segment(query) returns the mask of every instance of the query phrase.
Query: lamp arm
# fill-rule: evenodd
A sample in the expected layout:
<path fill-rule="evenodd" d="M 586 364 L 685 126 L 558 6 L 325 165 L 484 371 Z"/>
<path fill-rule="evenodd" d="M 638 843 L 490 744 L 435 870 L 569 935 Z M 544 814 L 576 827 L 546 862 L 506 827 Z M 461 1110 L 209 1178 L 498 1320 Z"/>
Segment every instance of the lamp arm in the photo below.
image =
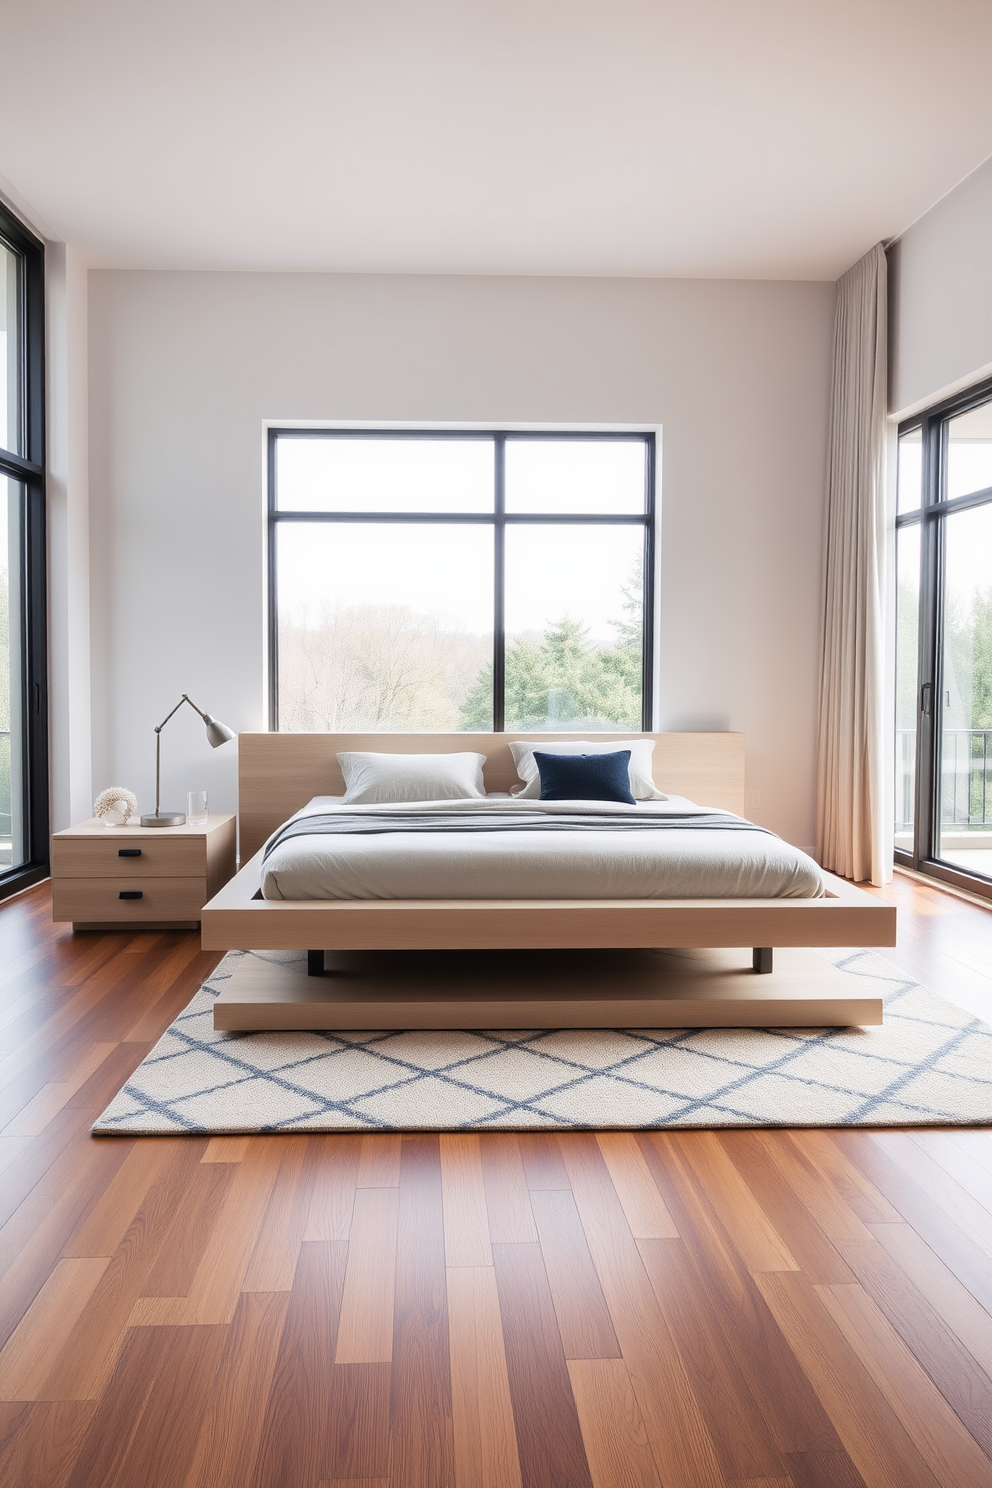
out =
<path fill-rule="evenodd" d="M 216 723 L 216 719 L 211 719 L 210 714 L 204 712 L 203 708 L 198 708 L 192 698 L 185 692 L 183 694 L 184 701 L 188 702 L 194 713 L 198 713 L 207 725 L 211 723 Z"/>
<path fill-rule="evenodd" d="M 184 703 L 188 703 L 206 723 L 211 722 L 210 716 L 203 711 L 191 700 L 187 694 L 183 694 L 180 700 L 161 723 L 155 728 L 154 732 L 158 734 Z"/>
<path fill-rule="evenodd" d="M 185 693 L 178 702 L 162 722 L 154 730 L 157 736 L 183 704 L 183 702 L 191 702 Z M 197 713 L 201 710 L 196 709 Z"/>
<path fill-rule="evenodd" d="M 185 701 L 191 706 L 206 723 L 210 722 L 210 715 L 207 714 L 202 710 L 190 699 L 188 695 L 184 694 L 182 699 Z"/>
<path fill-rule="evenodd" d="M 156 738 L 155 794 L 155 816 L 160 815 L 160 739 L 161 731 L 183 704 L 184 702 L 189 703 L 202 718 L 206 717 L 185 693 L 162 722 L 154 730 Z"/>

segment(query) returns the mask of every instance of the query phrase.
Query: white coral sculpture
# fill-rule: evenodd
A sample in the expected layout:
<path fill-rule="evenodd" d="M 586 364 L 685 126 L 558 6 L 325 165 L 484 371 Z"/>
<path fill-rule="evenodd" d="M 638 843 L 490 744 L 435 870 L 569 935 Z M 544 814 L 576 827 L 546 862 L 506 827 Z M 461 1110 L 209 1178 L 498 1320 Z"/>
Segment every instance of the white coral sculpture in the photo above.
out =
<path fill-rule="evenodd" d="M 106 825 L 111 826 L 125 825 L 137 809 L 138 803 L 135 794 L 128 789 L 114 786 L 102 791 L 94 803 L 94 816 L 103 820 Z"/>

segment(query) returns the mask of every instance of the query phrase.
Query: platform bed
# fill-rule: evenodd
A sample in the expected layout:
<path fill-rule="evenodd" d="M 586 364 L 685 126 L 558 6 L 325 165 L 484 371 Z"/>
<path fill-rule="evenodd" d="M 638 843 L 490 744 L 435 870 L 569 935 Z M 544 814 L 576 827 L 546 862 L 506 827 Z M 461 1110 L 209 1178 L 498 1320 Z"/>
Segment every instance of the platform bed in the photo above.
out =
<path fill-rule="evenodd" d="M 772 947 L 890 946 L 895 943 L 895 909 L 829 874 L 823 899 L 265 901 L 260 894 L 262 847 L 270 833 L 314 796 L 344 791 L 336 753 L 354 749 L 422 753 L 473 750 L 487 755 L 486 788 L 507 791 L 516 779 L 508 743 L 534 734 L 372 735 L 266 733 L 240 735 L 239 817 L 243 868 L 201 911 L 203 949 L 297 950 L 309 953 L 278 973 L 249 957 L 226 984 L 214 1011 L 217 1028 L 499 1027 L 549 1027 L 644 1026 L 818 1026 L 881 1022 L 880 999 L 853 998 L 849 979 L 816 956 L 792 954 L 772 971 Z M 654 734 L 654 779 L 664 791 L 740 814 L 743 810 L 744 737 L 734 733 Z M 520 989 L 519 969 L 506 968 L 511 985 L 501 997 L 486 977 L 484 990 L 466 980 L 464 956 L 453 973 L 439 954 L 425 983 L 423 956 L 378 957 L 368 974 L 352 952 L 531 952 L 552 950 L 616 952 L 596 959 L 595 975 L 578 977 L 549 997 Z M 548 733 L 548 742 L 577 736 Z"/>

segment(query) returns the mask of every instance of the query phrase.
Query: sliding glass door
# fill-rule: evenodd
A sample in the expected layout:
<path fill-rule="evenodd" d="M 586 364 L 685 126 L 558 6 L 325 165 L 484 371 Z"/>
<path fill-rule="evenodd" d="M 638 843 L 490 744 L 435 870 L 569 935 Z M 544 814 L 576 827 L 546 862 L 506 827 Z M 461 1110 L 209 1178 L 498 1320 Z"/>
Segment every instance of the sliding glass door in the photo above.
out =
<path fill-rule="evenodd" d="M 895 860 L 992 897 L 992 386 L 985 385 L 928 413 L 900 430 L 898 471 L 895 816 Z"/>
<path fill-rule="evenodd" d="M 0 899 L 48 875 L 47 651 L 45 617 L 44 396 L 43 246 L 0 206 Z"/>

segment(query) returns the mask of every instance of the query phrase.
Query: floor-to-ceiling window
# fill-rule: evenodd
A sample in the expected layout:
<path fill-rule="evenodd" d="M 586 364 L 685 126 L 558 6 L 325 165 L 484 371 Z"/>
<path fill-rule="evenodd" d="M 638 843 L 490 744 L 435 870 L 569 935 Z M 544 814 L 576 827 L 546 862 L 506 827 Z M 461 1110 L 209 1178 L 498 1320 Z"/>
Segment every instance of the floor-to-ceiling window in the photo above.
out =
<path fill-rule="evenodd" d="M 992 896 L 992 385 L 982 385 L 906 423 L 899 431 L 898 488 L 896 530 L 897 595 L 895 817 L 896 860 L 940 878 L 965 885 Z"/>
<path fill-rule="evenodd" d="M 0 898 L 48 874 L 47 658 L 45 623 L 44 391 L 44 246 L 0 205 Z"/>
<path fill-rule="evenodd" d="M 650 727 L 651 706 L 654 520 L 654 438 L 653 434 L 284 430 L 269 432 L 269 563 L 271 720 L 274 729 L 340 731 L 637 730 Z"/>

